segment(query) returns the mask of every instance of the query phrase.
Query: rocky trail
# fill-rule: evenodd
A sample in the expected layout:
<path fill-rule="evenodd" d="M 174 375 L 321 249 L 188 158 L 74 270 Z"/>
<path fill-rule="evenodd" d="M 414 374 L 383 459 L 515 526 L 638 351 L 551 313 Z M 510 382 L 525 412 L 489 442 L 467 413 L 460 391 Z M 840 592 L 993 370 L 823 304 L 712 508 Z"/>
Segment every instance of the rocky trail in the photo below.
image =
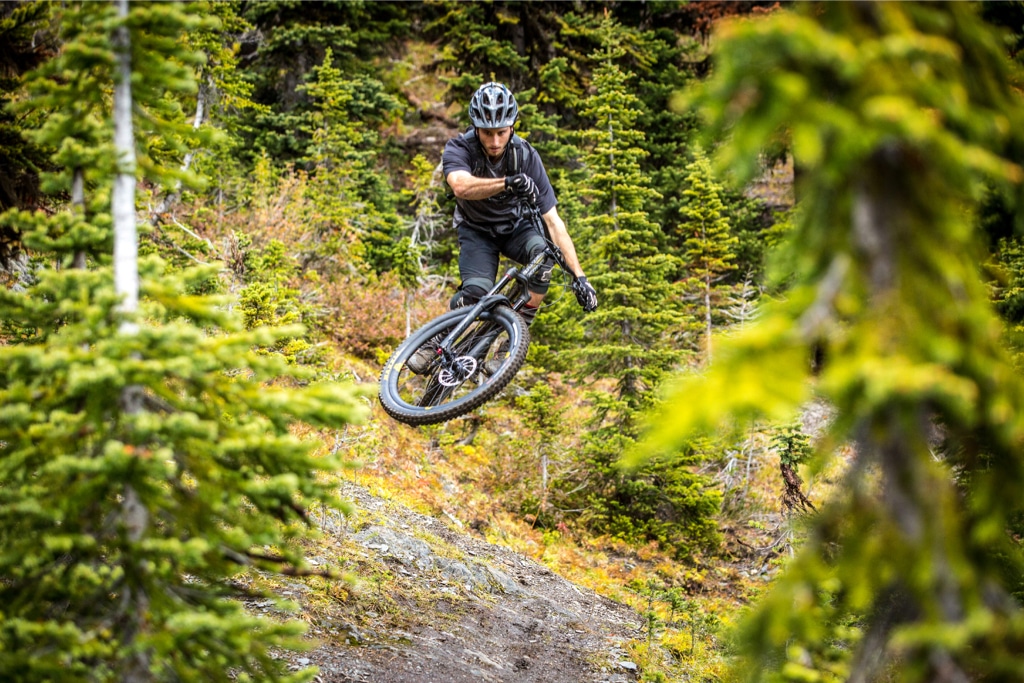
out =
<path fill-rule="evenodd" d="M 298 602 L 315 646 L 308 652 L 286 655 L 294 668 L 317 664 L 319 683 L 455 683 L 468 682 L 625 683 L 636 679 L 637 665 L 628 659 L 625 642 L 641 637 L 641 617 L 635 611 L 566 580 L 533 560 L 459 529 L 456 522 L 434 518 L 374 496 L 358 485 L 346 484 L 340 494 L 356 506 L 350 516 L 333 513 L 318 521 L 332 544 L 322 546 L 332 552 L 310 556 L 315 564 L 333 564 L 349 574 L 351 590 L 332 587 L 317 590 L 305 581 L 288 581 L 282 595 Z"/>

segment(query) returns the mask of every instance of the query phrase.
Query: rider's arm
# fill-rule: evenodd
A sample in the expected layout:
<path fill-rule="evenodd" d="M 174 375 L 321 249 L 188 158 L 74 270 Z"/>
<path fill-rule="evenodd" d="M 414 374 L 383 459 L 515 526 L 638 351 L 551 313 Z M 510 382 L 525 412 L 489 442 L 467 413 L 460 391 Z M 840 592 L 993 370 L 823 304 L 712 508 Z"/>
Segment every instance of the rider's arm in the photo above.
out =
<path fill-rule="evenodd" d="M 457 198 L 465 200 L 481 200 L 497 195 L 505 190 L 505 177 L 491 178 L 476 177 L 464 170 L 457 170 L 450 173 L 445 178 Z"/>
<path fill-rule="evenodd" d="M 582 276 L 584 273 L 577 256 L 573 242 L 562 219 L 557 212 L 557 208 L 553 207 L 542 216 L 547 227 L 550 238 L 561 251 L 567 266 L 576 277 Z"/>

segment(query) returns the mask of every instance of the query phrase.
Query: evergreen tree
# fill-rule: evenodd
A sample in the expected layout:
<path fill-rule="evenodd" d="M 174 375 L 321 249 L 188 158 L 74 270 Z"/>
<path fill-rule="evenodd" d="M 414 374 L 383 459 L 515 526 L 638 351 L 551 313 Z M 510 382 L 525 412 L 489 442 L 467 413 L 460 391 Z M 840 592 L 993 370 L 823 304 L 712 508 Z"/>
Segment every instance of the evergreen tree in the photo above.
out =
<path fill-rule="evenodd" d="M 395 250 L 394 269 L 404 290 L 405 333 L 406 337 L 413 331 L 412 304 L 417 290 L 433 275 L 428 268 L 430 253 L 437 247 L 438 237 L 446 221 L 438 202 L 439 179 L 441 167 L 433 165 L 421 154 L 413 158 L 412 167 L 406 174 L 412 188 L 408 193 L 415 214 L 409 222 L 409 235 L 400 241 Z"/>
<path fill-rule="evenodd" d="M 400 226 L 389 181 L 378 168 L 379 134 L 372 121 L 382 121 L 400 109 L 399 103 L 385 91 L 379 80 L 367 77 L 348 79 L 333 65 L 333 51 L 328 48 L 322 64 L 312 70 L 312 81 L 301 88 L 311 96 L 314 105 L 311 155 L 306 161 L 311 169 L 310 197 L 316 213 L 310 222 L 320 238 L 318 243 L 324 257 L 349 265 L 354 254 L 360 254 L 380 271 L 389 269 L 390 246 L 397 238 Z"/>
<path fill-rule="evenodd" d="M 39 173 L 46 165 L 46 153 L 22 134 L 23 125 L 7 105 L 15 100 L 22 74 L 33 68 L 50 55 L 54 48 L 52 33 L 49 29 L 51 4 L 46 2 L 24 2 L 0 4 L 0 43 L 6 47 L 0 51 L 0 212 L 13 207 L 26 207 L 35 205 L 40 200 Z M 0 268 L 8 268 L 20 248 L 20 237 L 12 231 L 0 228 Z"/>
<path fill-rule="evenodd" d="M 587 176 L 586 194 L 590 200 L 582 226 L 582 242 L 586 245 L 587 273 L 601 294 L 601 308 L 586 318 L 585 329 L 592 340 L 582 352 L 580 374 L 613 377 L 617 384 L 616 401 L 623 401 L 630 411 L 642 408 L 650 397 L 649 392 L 681 355 L 665 345 L 666 333 L 681 322 L 681 315 L 665 306 L 675 292 L 669 278 L 679 261 L 657 251 L 657 227 L 650 222 L 644 207 L 659 196 L 648 186 L 638 164 L 644 152 L 635 145 L 642 133 L 634 128 L 638 113 L 637 100 L 626 88 L 627 77 L 613 61 L 617 51 L 613 43 L 606 51 L 608 58 L 595 75 L 596 94 L 587 100 L 584 112 L 595 125 L 581 135 L 586 149 L 584 160 Z"/>
<path fill-rule="evenodd" d="M 593 391 L 588 396 L 595 406 L 594 424 L 584 446 L 593 468 L 594 483 L 590 496 L 592 524 L 598 529 L 636 541 L 654 539 L 684 555 L 715 537 L 710 518 L 717 506 L 716 495 L 704 492 L 705 483 L 685 467 L 699 458 L 699 452 L 658 462 L 639 472 L 623 473 L 616 467 L 620 455 L 631 447 L 639 432 L 641 412 L 653 404 L 661 379 L 683 356 L 670 345 L 670 333 L 683 323 L 683 316 L 670 305 L 676 291 L 669 277 L 678 267 L 678 260 L 658 251 L 658 227 L 649 220 L 644 206 L 659 196 L 645 182 L 639 163 L 644 153 L 636 144 L 642 133 L 634 128 L 639 112 L 637 98 L 628 92 L 627 78 L 615 61 L 622 52 L 615 40 L 616 25 L 607 21 L 601 65 L 594 74 L 595 94 L 588 99 L 583 112 L 595 125 L 582 135 L 588 150 L 583 160 L 588 174 L 586 193 L 590 199 L 582 233 L 587 274 L 600 295 L 600 308 L 584 319 L 585 341 L 578 354 L 577 376 L 615 382 L 615 392 Z"/>
<path fill-rule="evenodd" d="M 205 0 L 191 5 L 189 14 L 208 18 L 181 38 L 184 49 L 201 57 L 202 61 L 195 66 L 196 92 L 184 94 L 183 113 L 194 131 L 212 129 L 221 134 L 205 136 L 202 147 L 189 149 L 182 158 L 181 169 L 185 173 L 195 166 L 198 173 L 211 180 L 211 185 L 222 191 L 234 177 L 244 174 L 239 157 L 245 153 L 242 137 L 241 118 L 244 112 L 252 111 L 265 112 L 266 108 L 257 105 L 252 101 L 253 85 L 239 66 L 239 39 L 253 28 L 238 13 L 240 3 L 235 0 L 215 2 Z M 172 192 L 162 197 L 154 212 L 158 221 L 164 212 L 175 210 L 181 189 L 180 182 Z M 181 247 L 194 250 L 203 244 L 187 243 Z"/>
<path fill-rule="evenodd" d="M 722 284 L 722 280 L 735 269 L 733 248 L 739 240 L 730 234 L 730 228 L 721 197 L 722 191 L 712 175 L 710 163 L 702 151 L 696 150 L 693 161 L 685 168 L 687 188 L 683 191 L 687 201 L 683 206 L 680 230 L 686 234 L 683 244 L 685 250 L 682 256 L 687 274 L 685 285 L 687 300 L 695 302 L 696 318 L 703 320 L 704 361 L 709 363 L 712 359 L 712 335 L 714 324 L 720 321 L 731 288 Z"/>
<path fill-rule="evenodd" d="M 1024 241 L 1016 237 L 1003 239 L 999 242 L 990 267 L 996 274 L 996 280 L 992 286 L 992 298 L 995 306 L 1006 326 L 1007 340 L 1014 355 L 1014 363 L 1019 368 L 1024 367 Z"/>
<path fill-rule="evenodd" d="M 188 13 L 195 23 L 179 40 L 192 73 L 172 77 L 194 80 L 196 89 L 175 89 L 167 98 L 174 108 L 155 117 L 145 117 L 139 122 L 145 125 L 149 119 L 156 123 L 173 121 L 178 130 L 168 135 L 161 133 L 139 136 L 147 142 L 142 152 L 160 154 L 157 183 L 140 188 L 151 193 L 146 202 L 149 210 L 141 219 L 139 253 L 143 255 L 157 254 L 173 268 L 182 268 L 216 258 L 214 244 L 194 224 L 196 208 L 207 190 L 213 189 L 215 196 L 223 198 L 232 185 L 232 178 L 243 174 L 239 161 L 240 145 L 235 118 L 237 110 L 255 107 L 250 98 L 251 88 L 237 66 L 237 37 L 247 26 L 237 15 L 238 2 L 201 2 L 190 4 Z"/>
<path fill-rule="evenodd" d="M 288 673 L 269 651 L 293 644 L 301 626 L 248 616 L 228 579 L 249 567 L 308 572 L 296 541 L 308 533 L 308 505 L 334 500 L 324 475 L 338 464 L 331 458 L 317 458 L 288 431 L 295 420 L 337 427 L 361 413 L 352 389 L 323 383 L 291 390 L 289 376 L 300 375 L 281 356 L 253 351 L 295 331 L 263 328 L 245 333 L 220 299 L 186 293 L 218 275 L 212 267 L 169 276 L 157 259 L 130 264 L 130 225 L 117 239 L 117 263 L 111 268 L 112 233 L 135 221 L 135 175 L 162 178 L 168 187 L 180 176 L 181 156 L 174 160 L 175 141 L 153 138 L 153 132 L 175 130 L 159 113 L 174 113 L 168 99 L 194 83 L 181 68 L 192 60 L 175 47 L 196 23 L 175 4 L 70 4 L 61 19 L 64 48 L 56 59 L 31 77 L 32 104 L 50 113 L 36 139 L 56 150 L 50 187 L 74 187 L 75 203 L 59 213 L 8 211 L 0 222 L 20 229 L 37 266 L 23 290 L 0 290 L 0 441 L 0 678 L 13 681 L 308 680 L 312 672 Z M 112 191 L 119 174 L 132 181 Z M 173 161 L 167 173 L 156 159 Z"/>
<path fill-rule="evenodd" d="M 333 50 L 335 65 L 346 78 L 371 77 L 380 70 L 373 61 L 409 33 L 408 5 L 404 3 L 382 2 L 349 2 L 342 0 L 325 0 L 321 2 L 296 2 L 292 0 L 256 0 L 244 4 L 243 16 L 256 30 L 245 35 L 241 55 L 248 63 L 246 71 L 254 84 L 253 100 L 263 107 L 247 112 L 243 119 L 248 143 L 245 152 L 253 156 L 263 149 L 281 164 L 310 156 L 311 132 L 318 127 L 309 120 L 314 109 L 312 99 L 301 87 L 310 81 L 313 70 L 322 64 L 327 50 Z M 377 112 L 368 108 L 360 125 L 375 130 L 380 122 Z"/>
<path fill-rule="evenodd" d="M 686 175 L 679 172 L 686 159 L 696 133 L 697 118 L 694 112 L 680 111 L 671 105 L 677 93 L 688 85 L 694 77 L 690 68 L 698 48 L 696 41 L 666 27 L 660 27 L 644 34 L 644 52 L 650 61 L 638 72 L 638 81 L 635 91 L 643 103 L 642 112 L 637 126 L 646 133 L 641 145 L 648 153 L 641 164 L 652 185 L 664 199 L 649 207 L 650 217 L 668 234 L 679 220 L 681 207 L 685 201 L 684 192 Z"/>
<path fill-rule="evenodd" d="M 486 3 L 465 3 L 446 0 L 438 4 L 439 16 L 425 28 L 428 34 L 440 38 L 442 45 L 437 67 L 452 75 L 443 77 L 449 87 L 447 97 L 449 102 L 467 103 L 475 90 L 486 81 L 495 80 L 502 82 L 520 98 L 520 93 L 530 85 L 529 59 L 525 53 L 525 22 L 521 21 L 520 12 L 530 13 L 536 6 L 531 3 L 490 2 Z"/>
<path fill-rule="evenodd" d="M 1024 113 L 999 39 L 979 18 L 974 4 L 814 3 L 759 21 L 725 25 L 717 40 L 716 73 L 697 97 L 718 134 L 729 131 L 722 158 L 742 182 L 754 177 L 762 151 L 788 139 L 801 172 L 796 225 L 781 254 L 793 271 L 785 300 L 774 305 L 747 332 L 719 347 L 715 365 L 703 376 L 682 383 L 646 446 L 676 447 L 709 426 L 753 416 L 786 422 L 814 390 L 838 411 L 817 457 L 819 466 L 835 456 L 840 443 L 854 446 L 847 475 L 818 516 L 805 545 L 745 626 L 749 680 L 929 681 L 1014 680 L 1023 677 L 1024 615 L 1020 601 L 1024 554 L 1009 530 L 1020 517 L 1024 474 L 1024 383 L 1010 363 L 978 269 L 980 249 L 971 221 L 988 183 L 1019 192 L 1022 170 L 1002 153 L 1020 143 Z M 814 384 L 809 376 L 811 352 L 820 346 L 825 354 Z"/>

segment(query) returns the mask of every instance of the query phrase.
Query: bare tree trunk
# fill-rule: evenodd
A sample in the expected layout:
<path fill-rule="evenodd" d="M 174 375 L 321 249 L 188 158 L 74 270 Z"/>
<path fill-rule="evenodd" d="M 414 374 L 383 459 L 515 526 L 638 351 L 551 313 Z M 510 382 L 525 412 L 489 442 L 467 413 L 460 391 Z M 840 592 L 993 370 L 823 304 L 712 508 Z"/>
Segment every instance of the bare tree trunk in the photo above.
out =
<path fill-rule="evenodd" d="M 608 128 L 609 138 L 609 172 L 609 176 L 614 178 L 615 164 L 614 142 L 615 136 L 613 122 L 609 114 Z M 617 215 L 617 189 L 613 182 L 612 190 L 610 197 L 610 201 L 609 212 L 613 218 L 613 222 L 616 227 L 618 226 Z"/>
<path fill-rule="evenodd" d="M 139 330 L 133 316 L 138 311 L 139 293 L 137 230 L 135 208 L 136 160 L 132 116 L 131 75 L 132 71 L 130 34 L 126 22 L 128 15 L 128 0 L 117 0 L 118 14 L 123 23 L 115 29 L 113 40 L 117 61 L 113 103 L 115 152 L 119 160 L 111 197 L 114 235 L 114 274 L 115 292 L 120 298 L 119 309 L 130 317 L 120 327 L 121 335 L 132 336 Z M 136 582 L 127 580 L 122 596 L 125 612 L 125 624 L 121 639 L 131 655 L 125 663 L 122 680 L 126 683 L 144 683 L 151 680 L 149 654 L 135 646 L 138 635 L 146 628 L 146 616 L 149 610 L 148 597 Z M 148 512 L 134 487 L 129 484 L 124 487 L 120 520 L 130 547 L 143 537 L 148 524 Z M 122 390 L 120 408 L 125 415 L 141 412 L 142 389 L 137 386 L 127 386 Z"/>
<path fill-rule="evenodd" d="M 542 448 L 541 457 L 541 470 L 542 486 L 540 506 L 540 512 L 543 516 L 547 509 L 549 470 L 549 459 L 546 450 Z"/>
<path fill-rule="evenodd" d="M 120 310 L 130 315 L 137 311 L 139 286 L 137 264 L 138 251 L 135 206 L 135 178 L 136 160 L 132 119 L 131 66 L 130 36 L 127 26 L 121 26 L 116 29 L 114 36 L 115 49 L 118 60 L 114 93 L 114 135 L 115 151 L 118 157 L 118 171 L 114 181 L 111 198 L 114 227 L 114 271 L 115 291 L 121 298 Z M 121 19 L 128 16 L 128 0 L 118 0 L 118 12 Z M 130 333 L 135 331 L 134 323 L 127 323 L 123 330 Z"/>
<path fill-rule="evenodd" d="M 704 298 L 705 326 L 706 354 L 706 364 L 710 365 L 712 361 L 712 310 L 711 291 L 712 287 L 710 273 L 705 276 Z"/>
<path fill-rule="evenodd" d="M 80 217 L 84 217 L 85 211 L 84 180 L 84 175 L 83 171 L 80 167 L 75 169 L 73 176 L 71 193 L 72 211 Z M 73 258 L 72 267 L 78 269 L 86 269 L 86 254 L 82 251 L 77 251 Z"/>
<path fill-rule="evenodd" d="M 207 102 L 210 90 L 214 87 L 211 78 L 207 76 L 205 79 L 200 82 L 198 89 L 196 107 L 192 129 L 198 131 L 205 119 L 206 113 Z M 195 150 L 193 149 L 188 151 L 184 158 L 182 166 L 182 171 L 188 171 L 195 156 Z M 180 182 L 177 187 L 180 188 Z"/>
<path fill-rule="evenodd" d="M 414 292 L 406 289 L 404 299 L 405 325 L 405 338 L 407 338 L 411 335 L 412 327 L 412 305 L 414 298 Z"/>
<path fill-rule="evenodd" d="M 208 76 L 206 82 L 200 82 L 197 94 L 196 109 L 192 128 L 197 131 L 204 121 L 206 115 L 207 101 L 210 95 L 210 91 L 213 87 L 209 82 Z M 179 180 L 175 185 L 175 189 L 163 196 L 160 202 L 152 212 L 150 220 L 154 221 L 156 216 L 166 213 L 177 200 L 180 195 L 182 184 Z M 195 156 L 195 149 L 190 149 L 185 155 L 181 167 L 181 171 L 188 171 Z"/>

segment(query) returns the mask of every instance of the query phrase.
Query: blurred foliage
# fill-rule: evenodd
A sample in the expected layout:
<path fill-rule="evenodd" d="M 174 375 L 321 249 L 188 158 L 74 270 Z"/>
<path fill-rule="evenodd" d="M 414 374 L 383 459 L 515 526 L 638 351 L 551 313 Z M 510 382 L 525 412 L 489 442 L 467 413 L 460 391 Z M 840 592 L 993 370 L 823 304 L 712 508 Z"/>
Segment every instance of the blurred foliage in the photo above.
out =
<path fill-rule="evenodd" d="M 1003 153 L 1019 143 L 1023 111 L 999 40 L 970 4 L 807 4 L 760 21 L 737 21 L 721 28 L 715 74 L 687 101 L 703 109 L 712 136 L 729 132 L 718 159 L 741 183 L 756 176 L 761 152 L 780 141 L 791 147 L 797 167 L 800 207 L 786 253 L 793 270 L 786 298 L 768 306 L 761 321 L 728 341 L 707 374 L 682 381 L 651 433 L 648 448 L 677 448 L 698 433 L 756 417 L 789 421 L 813 392 L 833 404 L 838 416 L 819 446 L 816 467 L 825 466 L 843 442 L 855 449 L 844 484 L 817 518 L 804 548 L 745 626 L 749 680 L 906 680 L 1013 679 L 1023 673 L 1016 653 L 1024 636 L 1024 613 L 1009 597 L 1016 589 L 1024 555 L 1006 530 L 1020 507 L 1023 384 L 1009 363 L 980 273 L 980 251 L 971 213 L 989 186 L 1017 194 L 1022 170 Z M 825 349 L 816 383 L 809 378 L 811 351 Z"/>

